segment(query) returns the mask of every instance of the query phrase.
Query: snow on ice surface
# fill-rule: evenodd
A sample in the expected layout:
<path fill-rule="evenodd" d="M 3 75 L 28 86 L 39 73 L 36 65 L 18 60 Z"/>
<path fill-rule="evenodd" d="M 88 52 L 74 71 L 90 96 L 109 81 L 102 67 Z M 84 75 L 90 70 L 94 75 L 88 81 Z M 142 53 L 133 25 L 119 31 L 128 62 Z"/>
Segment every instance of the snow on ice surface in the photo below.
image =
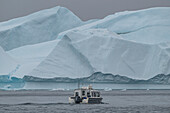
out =
<path fill-rule="evenodd" d="M 125 34 L 122 34 L 120 35 L 126 39 L 131 40 L 133 41 L 134 39 L 135 41 L 140 43 L 141 41 L 141 43 L 154 44 L 162 43 L 166 42 L 170 42 L 170 26 L 155 26 L 153 27 L 149 27 L 139 30 L 138 31 Z"/>
<path fill-rule="evenodd" d="M 34 35 L 34 33 L 39 34 L 34 40 L 34 38 L 31 32 L 29 35 L 30 41 L 35 42 L 37 42 L 35 40 L 36 38 L 36 40 L 41 42 L 42 38 L 52 38 L 50 34 L 42 35 L 46 32 L 47 28 L 49 32 L 59 33 L 59 31 L 66 30 L 75 26 L 85 24 L 91 23 L 98 20 L 90 20 L 86 22 L 83 22 L 71 12 L 65 8 L 61 7 L 56 7 L 50 9 L 41 11 L 30 15 L 12 20 L 6 22 L 0 23 L 0 31 L 5 31 L 11 29 L 17 29 L 18 26 L 25 27 L 25 23 L 28 23 L 28 26 L 38 26 L 42 29 L 38 29 L 34 28 L 39 31 L 32 31 Z M 22 42 L 23 39 L 23 41 L 27 40 L 22 37 L 19 42 L 23 46 L 16 48 L 11 49 L 13 50 L 7 51 L 7 53 L 15 59 L 20 65 L 20 69 L 15 72 L 16 77 L 22 77 L 25 75 L 27 75 L 46 57 L 57 44 L 58 40 L 56 40 L 48 41 L 36 44 L 30 44 L 32 45 L 23 44 L 26 42 Z M 15 43 L 17 46 L 18 41 L 16 37 L 12 37 L 14 38 L 7 41 L 8 45 L 7 45 L 9 48 L 10 43 Z M 40 20 L 45 20 L 41 22 L 42 26 L 38 24 Z M 51 24 L 47 22 L 47 23 L 44 21 L 46 20 L 50 20 Z M 6 43 L 2 39 L 2 45 Z M 17 31 L 15 31 L 13 35 L 14 36 L 16 36 L 15 35 Z M 57 34 L 53 37 L 57 38 Z M 29 28 L 27 32 L 32 29 Z M 21 33 L 25 35 L 22 31 Z M 35 22 L 37 21 L 38 23 Z"/>
<path fill-rule="evenodd" d="M 138 79 L 148 79 L 158 74 L 162 73 L 166 74 L 170 73 L 169 69 L 170 65 L 169 47 L 170 43 L 155 45 L 139 43 L 123 39 L 122 37 L 105 29 L 89 29 L 84 31 L 73 31 L 66 34 L 60 41 L 54 49 L 47 58 L 38 65 L 30 74 L 32 76 L 43 77 L 41 78 L 48 77 L 57 77 L 55 76 L 64 77 L 69 77 L 73 78 L 78 77 L 86 77 L 96 72 L 110 73 L 114 74 L 125 75 L 128 77 Z"/>
<path fill-rule="evenodd" d="M 69 33 L 70 35 L 76 38 L 70 39 L 69 35 L 65 35 L 65 37 L 63 37 L 54 49 L 47 58 L 38 65 L 30 74 L 31 76 L 35 76 L 44 78 L 63 77 L 69 77 L 73 78 L 80 77 L 86 77 L 94 73 L 94 69 L 89 60 L 88 62 L 88 58 L 81 53 L 81 51 L 77 50 L 77 48 L 72 44 L 82 40 L 86 40 L 92 36 L 93 34 L 97 36 L 98 35 L 102 35 L 111 36 L 115 34 L 113 33 L 109 34 L 107 30 L 90 30 L 90 32 L 87 31 L 87 33 L 85 30 L 84 34 L 80 32 L 81 33 L 75 33 L 73 32 Z M 88 48 L 87 47 L 86 52 L 90 51 L 90 48 Z M 93 52 L 95 53 L 94 50 Z M 91 47 L 90 45 L 89 47 Z M 88 43 L 87 44 L 88 46 Z"/>
<path fill-rule="evenodd" d="M 18 18 L 5 22 L 1 22 L 0 25 L 0 46 L 1 46 L 7 51 L 21 46 L 34 44 L 52 40 L 56 39 L 56 38 L 59 33 L 72 28 L 82 25 L 83 23 L 79 18 L 70 11 L 67 9 L 63 7 L 58 6 L 53 8 L 40 11 L 24 17 Z"/>
<path fill-rule="evenodd" d="M 93 28 L 97 29 L 100 28 L 106 29 L 110 31 L 115 32 L 121 35 L 122 37 L 123 38 L 141 43 L 151 44 L 155 44 L 165 42 L 170 42 L 170 37 L 169 39 L 170 33 L 170 8 L 168 7 L 156 7 L 158 8 L 153 8 L 136 11 L 127 11 L 121 12 L 111 15 L 108 16 L 103 19 L 97 21 L 90 24 L 85 25 L 74 29 L 75 30 L 83 30 Z M 64 35 L 63 34 L 59 34 L 61 35 L 60 38 Z"/>
<path fill-rule="evenodd" d="M 32 45 L 29 45 L 23 46 L 6 52 L 11 56 L 20 64 L 20 69 L 14 74 L 21 78 L 25 75 L 28 75 L 29 73 L 30 72 L 42 61 L 46 58 L 57 44 L 58 42 L 58 40 L 52 40 L 54 41 L 50 41 L 36 44 Z"/>
<path fill-rule="evenodd" d="M 13 59 L 6 53 L 5 52 L 2 48 L 1 46 L 0 49 L 0 75 L 9 75 L 9 73 L 10 73 L 14 70 L 15 70 L 18 64 L 17 63 L 14 59 Z"/>

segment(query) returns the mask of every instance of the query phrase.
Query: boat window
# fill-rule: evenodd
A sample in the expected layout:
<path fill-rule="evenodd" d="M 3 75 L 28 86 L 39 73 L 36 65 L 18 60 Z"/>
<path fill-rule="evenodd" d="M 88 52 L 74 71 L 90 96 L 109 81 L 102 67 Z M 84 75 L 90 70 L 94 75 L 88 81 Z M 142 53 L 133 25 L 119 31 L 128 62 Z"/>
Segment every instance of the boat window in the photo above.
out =
<path fill-rule="evenodd" d="M 87 92 L 87 97 L 91 97 L 90 94 L 90 92 Z"/>
<path fill-rule="evenodd" d="M 98 96 L 98 92 L 95 92 L 96 96 L 97 98 Z"/>
<path fill-rule="evenodd" d="M 100 93 L 98 92 L 96 92 L 96 97 L 100 97 Z"/>
<path fill-rule="evenodd" d="M 98 92 L 92 92 L 92 97 L 100 97 L 100 93 Z"/>
<path fill-rule="evenodd" d="M 100 97 L 100 92 L 98 92 L 98 97 Z"/>
<path fill-rule="evenodd" d="M 96 92 L 94 92 L 94 97 L 96 97 Z"/>
<path fill-rule="evenodd" d="M 77 92 L 75 92 L 75 96 L 79 96 L 79 93 Z"/>
<path fill-rule="evenodd" d="M 85 96 L 85 91 L 82 91 L 82 96 Z"/>
<path fill-rule="evenodd" d="M 96 97 L 96 93 L 94 92 L 92 92 L 92 97 Z"/>

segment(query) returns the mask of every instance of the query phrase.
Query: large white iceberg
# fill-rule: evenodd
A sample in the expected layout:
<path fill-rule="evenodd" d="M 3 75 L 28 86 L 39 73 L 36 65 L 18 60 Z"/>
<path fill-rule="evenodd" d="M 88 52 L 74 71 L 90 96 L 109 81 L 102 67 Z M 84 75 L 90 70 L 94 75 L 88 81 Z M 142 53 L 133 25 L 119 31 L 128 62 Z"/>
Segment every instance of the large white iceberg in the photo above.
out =
<path fill-rule="evenodd" d="M 38 65 L 30 74 L 32 76 L 40 77 L 44 78 L 48 77 L 69 77 L 73 78 L 80 77 L 85 77 L 90 75 L 96 72 L 110 73 L 114 74 L 125 75 L 128 77 L 138 79 L 148 79 L 158 74 L 162 73 L 166 74 L 170 73 L 170 50 L 170 43 L 164 43 L 156 45 L 146 44 L 136 42 L 127 40 L 116 34 L 105 29 L 90 29 L 83 31 L 73 31 L 66 34 L 60 41 L 47 58 Z"/>
<path fill-rule="evenodd" d="M 22 46 L 26 45 L 30 45 L 38 43 L 52 40 L 56 39 L 56 38 L 59 33 L 72 28 L 82 25 L 83 23 L 79 18 L 70 11 L 67 9 L 63 7 L 58 6 L 53 8 L 40 11 L 24 17 L 18 18 L 5 22 L 1 22 L 0 25 L 0 46 L 2 46 L 5 51 L 9 50 Z"/>
<path fill-rule="evenodd" d="M 32 40 L 35 45 L 31 45 L 23 44 L 28 46 L 23 46 L 19 48 L 14 49 L 8 52 L 11 56 L 18 60 L 21 66 L 15 75 L 19 77 L 26 75 L 43 78 L 65 77 L 76 78 L 86 77 L 96 72 L 108 73 L 115 74 L 123 75 L 131 78 L 140 79 L 148 79 L 159 74 L 169 74 L 170 72 L 170 32 L 170 8 L 166 7 L 160 8 L 154 8 L 136 11 L 127 11 L 114 14 L 100 20 L 91 21 L 86 23 L 86 25 L 78 24 L 83 26 L 78 27 L 59 33 L 58 38 L 54 40 L 56 37 L 47 42 L 41 43 L 38 42 L 43 42 L 42 40 L 37 42 L 34 40 Z M 37 37 L 37 40 L 41 39 L 41 37 Z M 48 19 L 52 18 L 50 15 Z M 64 23 L 66 20 L 63 20 Z M 46 38 L 46 35 L 43 36 Z"/>

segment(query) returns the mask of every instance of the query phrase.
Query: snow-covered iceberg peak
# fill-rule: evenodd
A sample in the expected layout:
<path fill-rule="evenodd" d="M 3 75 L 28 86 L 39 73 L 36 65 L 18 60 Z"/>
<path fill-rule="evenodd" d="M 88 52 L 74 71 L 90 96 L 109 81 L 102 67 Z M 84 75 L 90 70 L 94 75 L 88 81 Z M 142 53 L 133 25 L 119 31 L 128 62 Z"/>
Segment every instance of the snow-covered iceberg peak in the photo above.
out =
<path fill-rule="evenodd" d="M 152 8 L 135 11 L 127 11 L 121 12 L 111 15 L 108 16 L 103 19 L 100 20 L 74 29 L 75 30 L 82 30 L 94 28 L 96 29 L 100 28 L 109 30 L 110 31 L 114 32 L 122 36 L 122 38 L 140 43 L 151 44 L 157 44 L 165 42 L 170 42 L 170 17 L 170 7 L 155 7 L 157 8 Z M 61 36 L 58 38 L 61 38 L 62 34 Z"/>
<path fill-rule="evenodd" d="M 72 28 L 82 25 L 83 23 L 79 18 L 70 11 L 67 9 L 63 7 L 58 6 L 53 8 L 40 11 L 27 16 L 14 19 L 5 22 L 1 22 L 0 25 L 0 46 L 1 46 L 7 51 L 21 46 L 34 44 L 38 43 L 52 40 L 56 39 L 56 38 L 59 33 Z"/>

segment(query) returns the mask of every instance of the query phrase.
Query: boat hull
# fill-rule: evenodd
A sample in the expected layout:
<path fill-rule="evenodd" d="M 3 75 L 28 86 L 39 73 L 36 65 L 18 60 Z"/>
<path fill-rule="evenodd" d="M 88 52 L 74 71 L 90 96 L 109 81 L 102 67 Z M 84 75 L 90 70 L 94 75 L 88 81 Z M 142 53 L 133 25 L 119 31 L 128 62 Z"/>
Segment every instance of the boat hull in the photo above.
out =
<path fill-rule="evenodd" d="M 88 104 L 100 104 L 101 103 L 103 98 L 99 97 L 101 98 L 89 98 L 88 100 Z"/>
<path fill-rule="evenodd" d="M 79 103 L 90 104 L 101 104 L 103 98 L 99 97 L 88 97 L 90 98 L 82 99 L 83 100 Z M 69 97 L 69 103 L 72 104 L 76 104 L 75 97 Z"/>

